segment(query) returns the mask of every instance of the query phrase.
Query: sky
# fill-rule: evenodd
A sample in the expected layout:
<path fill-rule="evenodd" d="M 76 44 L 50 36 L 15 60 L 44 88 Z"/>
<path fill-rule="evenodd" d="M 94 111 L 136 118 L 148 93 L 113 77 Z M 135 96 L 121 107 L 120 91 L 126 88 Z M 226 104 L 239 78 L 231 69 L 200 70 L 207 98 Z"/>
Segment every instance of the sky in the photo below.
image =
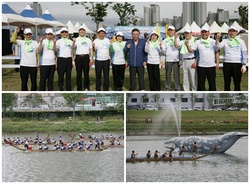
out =
<path fill-rule="evenodd" d="M 42 8 L 42 13 L 47 9 L 57 20 L 65 24 L 70 20 L 71 20 L 74 25 L 78 21 L 80 24 L 85 23 L 90 29 L 95 30 L 95 25 L 89 16 L 85 16 L 86 12 L 85 8 L 81 5 L 73 5 L 72 7 L 70 1 L 55 1 L 55 0 L 51 2 L 39 1 Z M 171 18 L 174 16 L 180 16 L 182 11 L 182 1 L 178 1 L 174 2 L 168 1 L 161 2 L 147 1 L 138 2 L 134 1 L 127 1 L 135 6 L 136 11 L 136 16 L 143 18 L 143 6 L 150 6 L 150 4 L 158 4 L 160 7 L 160 16 L 161 20 L 164 18 Z M 207 10 L 211 12 L 216 12 L 217 8 L 220 8 L 230 12 L 231 15 L 235 10 L 236 12 L 238 8 L 241 4 L 248 5 L 247 1 L 243 2 L 232 1 L 214 2 L 208 1 Z M 104 24 L 111 27 L 119 22 L 118 15 L 110 8 L 108 11 L 108 16 L 104 18 Z M 19 2 L 11 1 L 5 1 L 10 7 L 18 13 L 21 13 L 28 3 L 32 3 L 32 1 Z"/>

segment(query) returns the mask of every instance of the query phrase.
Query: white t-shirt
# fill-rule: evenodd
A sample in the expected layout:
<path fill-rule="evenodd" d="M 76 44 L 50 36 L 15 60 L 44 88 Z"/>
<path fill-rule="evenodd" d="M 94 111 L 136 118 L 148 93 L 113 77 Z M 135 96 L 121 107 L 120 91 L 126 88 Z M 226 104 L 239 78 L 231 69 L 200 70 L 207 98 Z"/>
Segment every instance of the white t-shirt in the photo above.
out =
<path fill-rule="evenodd" d="M 187 58 L 194 58 L 195 57 L 194 52 L 190 53 L 190 52 L 185 53 L 187 54 L 182 54 L 182 58 L 184 59 Z M 185 44 L 184 40 L 182 40 L 179 42 L 178 43 L 180 47 L 180 50 L 183 44 L 185 45 Z M 192 46 L 195 42 L 192 44 L 191 43 L 190 41 L 189 41 L 191 48 Z"/>
<path fill-rule="evenodd" d="M 125 45 L 126 42 L 122 42 L 123 48 L 120 48 L 118 43 L 116 42 L 112 43 L 113 48 L 114 52 L 113 54 L 112 52 L 112 58 L 111 56 L 112 62 L 113 64 L 118 65 L 124 65 L 125 63 L 125 57 L 123 49 Z"/>
<path fill-rule="evenodd" d="M 165 39 L 162 44 L 162 49 L 166 56 L 165 55 L 165 60 L 168 62 L 175 62 L 179 61 L 179 48 L 175 47 L 174 45 L 172 46 L 173 45 L 170 46 L 166 39 Z"/>
<path fill-rule="evenodd" d="M 145 52 L 149 53 L 148 54 L 148 58 L 147 63 L 150 64 L 160 64 L 161 56 L 161 49 L 159 43 L 156 48 L 152 48 L 151 43 L 146 42 L 145 47 Z"/>
<path fill-rule="evenodd" d="M 214 67 L 216 65 L 215 62 L 215 53 L 216 49 L 215 40 L 211 39 L 209 39 L 210 41 L 210 47 L 206 47 L 204 43 L 201 42 L 201 38 L 200 40 L 196 41 L 191 48 L 198 51 L 198 66 L 201 67 Z"/>
<path fill-rule="evenodd" d="M 95 59 L 98 60 L 103 61 L 101 60 L 106 60 L 110 59 L 109 51 L 110 43 L 109 39 L 105 38 L 101 40 L 101 39 L 98 38 L 94 40 L 95 46 Z"/>
<path fill-rule="evenodd" d="M 37 52 L 38 44 L 37 42 L 32 40 L 31 44 L 29 45 L 31 46 L 33 50 L 29 52 L 27 50 L 28 45 L 27 44 L 26 45 L 24 40 L 16 40 L 17 44 L 20 48 L 20 66 L 35 67 L 37 67 L 36 56 Z"/>
<path fill-rule="evenodd" d="M 246 64 L 247 62 L 247 49 L 245 43 L 242 39 L 237 38 L 240 43 L 240 45 L 235 47 L 231 47 L 228 43 L 229 42 L 229 38 L 227 39 L 222 40 L 222 42 L 217 45 L 217 48 L 218 50 L 224 47 L 224 62 L 229 63 L 242 63 Z"/>
<path fill-rule="evenodd" d="M 60 57 L 67 58 L 72 57 L 72 47 L 73 41 L 69 39 L 68 38 L 69 45 L 65 45 L 64 41 L 62 40 L 64 39 L 59 39 L 59 41 L 58 39 L 56 43 L 56 47 L 58 50 L 58 57 Z"/>
<path fill-rule="evenodd" d="M 51 44 L 52 49 L 48 49 L 47 46 L 47 45 L 49 42 L 49 40 L 48 39 L 44 39 L 46 40 L 43 40 L 42 44 L 42 48 L 43 48 L 41 53 L 40 54 L 40 65 L 45 66 L 55 65 L 56 64 L 55 61 L 56 57 L 55 59 L 55 53 L 53 48 L 54 46 L 54 41 L 52 40 L 50 40 L 50 46 Z"/>
<path fill-rule="evenodd" d="M 76 38 L 75 46 L 76 48 L 76 55 L 90 54 L 90 50 L 92 49 L 92 41 L 88 38 L 86 36 L 84 41 L 83 42 L 80 36 Z"/>

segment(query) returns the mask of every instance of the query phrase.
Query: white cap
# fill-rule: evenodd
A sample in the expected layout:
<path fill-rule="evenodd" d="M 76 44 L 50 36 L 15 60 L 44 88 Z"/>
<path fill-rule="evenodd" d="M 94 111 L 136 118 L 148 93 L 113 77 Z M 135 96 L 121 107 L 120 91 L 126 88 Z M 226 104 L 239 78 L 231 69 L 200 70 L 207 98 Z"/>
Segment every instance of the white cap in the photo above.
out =
<path fill-rule="evenodd" d="M 30 34 L 28 33 L 32 34 L 32 33 L 31 29 L 27 28 L 24 30 L 24 34 Z"/>
<path fill-rule="evenodd" d="M 50 33 L 53 34 L 53 30 L 51 28 L 47 28 L 49 29 L 46 29 L 45 33 L 48 34 Z"/>
<path fill-rule="evenodd" d="M 102 27 L 100 28 L 99 28 L 97 32 L 98 32 L 98 33 L 102 31 L 106 33 L 106 30 Z"/>
<path fill-rule="evenodd" d="M 191 33 L 192 32 L 190 28 L 186 28 L 184 31 L 184 33 L 187 32 L 187 33 Z"/>
<path fill-rule="evenodd" d="M 86 32 L 86 28 L 84 26 L 80 26 L 78 30 L 84 29 Z"/>
<path fill-rule="evenodd" d="M 236 27 L 232 26 L 230 26 L 228 30 L 228 31 L 233 29 L 234 30 L 238 32 L 238 29 Z"/>
<path fill-rule="evenodd" d="M 123 36 L 123 33 L 122 32 L 118 32 L 117 31 L 116 36 Z"/>
<path fill-rule="evenodd" d="M 63 27 L 60 31 L 60 32 L 65 31 L 69 32 L 67 31 L 69 30 L 65 27 Z"/>
<path fill-rule="evenodd" d="M 155 31 L 154 31 L 150 34 L 150 38 L 153 34 L 155 34 L 159 37 L 158 33 Z"/>
<path fill-rule="evenodd" d="M 175 27 L 173 26 L 169 26 L 168 29 L 169 31 L 169 29 L 174 30 L 175 30 Z"/>
<path fill-rule="evenodd" d="M 206 26 L 202 26 L 201 29 L 201 31 L 209 31 L 209 27 Z"/>

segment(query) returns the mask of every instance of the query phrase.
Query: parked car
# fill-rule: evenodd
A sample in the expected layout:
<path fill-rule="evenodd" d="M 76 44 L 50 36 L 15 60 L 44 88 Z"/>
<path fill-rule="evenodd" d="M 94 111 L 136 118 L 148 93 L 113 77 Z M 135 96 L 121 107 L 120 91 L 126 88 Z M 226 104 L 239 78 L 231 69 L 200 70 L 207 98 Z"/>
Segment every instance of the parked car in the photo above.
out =
<path fill-rule="evenodd" d="M 154 105 L 146 105 L 145 110 L 159 110 L 157 109 L 159 108 Z"/>
<path fill-rule="evenodd" d="M 130 110 L 140 110 L 141 109 L 140 105 L 127 105 L 127 109 Z"/>

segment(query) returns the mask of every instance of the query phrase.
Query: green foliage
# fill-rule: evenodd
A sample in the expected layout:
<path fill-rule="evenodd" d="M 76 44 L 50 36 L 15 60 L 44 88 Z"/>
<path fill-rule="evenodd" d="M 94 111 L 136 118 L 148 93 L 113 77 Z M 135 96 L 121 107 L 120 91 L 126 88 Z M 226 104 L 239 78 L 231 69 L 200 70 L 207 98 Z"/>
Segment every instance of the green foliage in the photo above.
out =
<path fill-rule="evenodd" d="M 118 3 L 117 3 L 112 7 L 115 12 L 116 12 L 119 17 L 120 22 L 116 25 L 119 26 L 127 26 L 131 24 L 134 25 L 136 25 L 137 20 L 135 16 L 135 12 L 137 11 L 135 8 L 135 6 L 127 2 L 124 3 L 126 4 Z"/>
<path fill-rule="evenodd" d="M 7 110 L 7 109 L 11 111 L 13 108 L 14 102 L 15 102 L 17 98 L 16 94 L 12 93 L 2 93 L 2 108 L 3 116 L 4 118 Z"/>
<path fill-rule="evenodd" d="M 238 11 L 241 19 L 240 19 L 242 27 L 248 30 L 248 6 L 245 6 L 241 5 L 238 7 Z"/>
<path fill-rule="evenodd" d="M 29 107 L 30 107 L 34 108 L 39 106 L 40 105 L 46 104 L 46 103 L 43 99 L 41 94 L 33 93 L 29 93 L 31 94 L 28 94 L 21 104 L 22 105 Z"/>
<path fill-rule="evenodd" d="M 96 30 L 97 32 L 100 23 L 104 21 L 104 17 L 106 17 L 108 13 L 107 10 L 110 4 L 112 4 L 112 2 L 89 2 L 89 7 L 88 4 L 87 6 L 88 2 L 71 2 L 71 5 L 80 5 L 84 6 L 84 7 L 87 11 L 86 15 L 91 17 L 92 19 L 96 24 Z"/>
<path fill-rule="evenodd" d="M 85 96 L 85 94 L 81 93 L 63 93 L 62 95 L 66 101 L 67 105 L 73 108 L 73 119 L 75 116 L 75 108 L 77 104 L 78 103 L 82 101 L 82 98 L 86 97 Z"/>

